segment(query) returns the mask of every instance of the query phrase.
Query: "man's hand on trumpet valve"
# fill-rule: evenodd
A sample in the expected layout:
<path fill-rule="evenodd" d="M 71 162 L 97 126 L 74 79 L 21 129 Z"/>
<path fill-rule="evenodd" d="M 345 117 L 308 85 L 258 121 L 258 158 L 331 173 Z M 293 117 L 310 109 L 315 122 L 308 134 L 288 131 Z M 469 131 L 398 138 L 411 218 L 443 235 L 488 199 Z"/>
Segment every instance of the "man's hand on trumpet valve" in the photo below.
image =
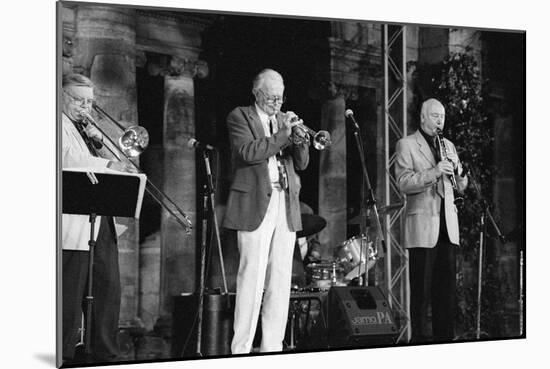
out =
<path fill-rule="evenodd" d="M 134 173 L 138 173 L 137 169 L 130 163 L 126 162 L 118 161 L 109 161 L 107 167 L 111 169 L 123 172 Z"/>
<path fill-rule="evenodd" d="M 292 128 L 304 122 L 302 121 L 304 120 L 299 119 L 297 115 L 293 112 L 291 111 L 287 111 L 284 116 L 281 129 L 285 131 L 288 137 L 289 136 L 290 137 L 292 133 Z"/>

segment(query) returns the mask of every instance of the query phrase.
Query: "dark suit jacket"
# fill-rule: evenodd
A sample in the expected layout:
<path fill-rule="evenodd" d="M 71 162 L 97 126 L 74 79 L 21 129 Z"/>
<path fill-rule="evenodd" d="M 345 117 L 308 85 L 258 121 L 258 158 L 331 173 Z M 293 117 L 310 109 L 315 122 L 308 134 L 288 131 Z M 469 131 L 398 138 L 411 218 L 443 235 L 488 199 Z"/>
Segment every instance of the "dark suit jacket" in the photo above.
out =
<path fill-rule="evenodd" d="M 418 129 L 415 133 L 399 140 L 396 147 L 396 153 L 395 172 L 398 185 L 401 192 L 406 195 L 405 244 L 407 248 L 416 247 L 433 248 L 436 244 L 439 235 L 440 221 L 441 198 L 438 194 L 438 185 L 445 196 L 444 206 L 447 232 L 451 243 L 459 245 L 459 229 L 457 211 L 454 201 L 454 195 L 451 183 L 447 175 L 442 175 L 443 180 L 436 178 L 436 162 L 429 146 Z M 467 177 L 456 176 L 458 190 L 462 192 L 467 186 Z M 445 145 L 449 151 L 456 153 L 455 145 L 445 138 Z"/>
<path fill-rule="evenodd" d="M 302 229 L 299 200 L 299 194 L 301 186 L 299 177 L 295 170 L 302 170 L 307 167 L 309 160 L 309 145 L 295 145 L 291 143 L 285 133 L 280 130 L 270 137 L 266 137 L 259 117 L 254 105 L 247 107 L 237 107 L 228 116 L 227 121 L 231 150 L 233 170 L 233 179 L 229 195 L 223 226 L 229 229 L 248 231 L 255 230 L 261 223 L 266 213 L 272 190 L 268 169 L 268 158 L 283 150 L 283 161 L 287 173 L 289 186 L 287 190 L 286 203 L 288 225 L 291 231 L 298 231 Z M 280 112 L 276 117 L 280 127 L 282 118 Z"/>

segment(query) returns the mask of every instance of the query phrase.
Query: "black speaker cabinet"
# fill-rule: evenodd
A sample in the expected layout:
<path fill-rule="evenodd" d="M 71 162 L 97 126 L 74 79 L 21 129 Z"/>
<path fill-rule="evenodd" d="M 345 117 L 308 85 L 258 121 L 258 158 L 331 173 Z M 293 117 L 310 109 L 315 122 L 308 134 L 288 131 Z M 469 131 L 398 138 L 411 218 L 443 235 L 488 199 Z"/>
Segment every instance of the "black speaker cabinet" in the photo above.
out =
<path fill-rule="evenodd" d="M 393 344 L 397 337 L 398 331 L 391 311 L 384 295 L 378 287 L 333 287 L 329 290 L 328 301 L 328 348 L 349 347 L 363 347 Z"/>
<path fill-rule="evenodd" d="M 201 352 L 202 356 L 209 356 L 228 355 L 231 353 L 230 346 L 233 333 L 233 316 L 235 300 L 235 293 L 230 293 L 229 295 L 211 294 L 204 294 L 203 317 L 203 321 L 201 345 Z M 196 294 L 177 296 L 174 297 L 172 337 L 171 353 L 172 357 L 191 357 L 196 356 L 197 348 L 197 327 L 193 325 L 197 315 L 198 297 Z M 230 307 L 227 306 L 227 297 L 230 301 Z"/>

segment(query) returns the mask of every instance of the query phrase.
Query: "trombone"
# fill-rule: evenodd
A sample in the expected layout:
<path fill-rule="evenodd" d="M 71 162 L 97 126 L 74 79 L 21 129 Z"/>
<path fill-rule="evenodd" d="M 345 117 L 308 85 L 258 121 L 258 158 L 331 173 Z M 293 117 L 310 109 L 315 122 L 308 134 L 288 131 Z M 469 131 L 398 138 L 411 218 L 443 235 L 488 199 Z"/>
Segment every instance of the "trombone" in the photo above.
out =
<path fill-rule="evenodd" d="M 140 167 L 129 159 L 139 156 L 146 148 L 149 142 L 149 135 L 146 129 L 143 127 L 135 125 L 128 128 L 124 127 L 101 108 L 97 104 L 93 104 L 93 108 L 99 116 L 105 118 L 124 132 L 118 139 L 118 144 L 114 142 L 96 122 L 87 111 L 80 112 L 84 117 L 85 124 L 91 124 L 99 130 L 111 145 L 104 145 L 109 151 L 113 155 L 120 161 L 128 161 L 139 173 L 143 173 Z M 146 185 L 145 189 L 153 198 L 158 203 L 168 211 L 184 229 L 187 235 L 191 233 L 192 223 L 186 214 L 163 192 L 157 187 L 146 177 Z"/>

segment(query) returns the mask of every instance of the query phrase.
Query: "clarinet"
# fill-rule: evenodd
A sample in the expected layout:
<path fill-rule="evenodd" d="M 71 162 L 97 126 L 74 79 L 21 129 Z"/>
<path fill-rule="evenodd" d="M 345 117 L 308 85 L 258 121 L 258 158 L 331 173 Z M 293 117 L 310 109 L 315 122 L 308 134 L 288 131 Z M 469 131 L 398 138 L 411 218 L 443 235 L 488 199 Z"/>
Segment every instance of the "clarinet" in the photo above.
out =
<path fill-rule="evenodd" d="M 440 149 L 441 160 L 446 160 L 452 163 L 452 161 L 448 158 L 447 151 L 444 138 L 443 133 L 441 129 L 437 129 L 436 140 L 438 141 Z M 454 201 L 455 205 L 462 205 L 464 201 L 463 197 L 459 193 L 455 175 L 454 173 L 448 176 L 450 180 L 452 185 L 455 200 Z"/>

